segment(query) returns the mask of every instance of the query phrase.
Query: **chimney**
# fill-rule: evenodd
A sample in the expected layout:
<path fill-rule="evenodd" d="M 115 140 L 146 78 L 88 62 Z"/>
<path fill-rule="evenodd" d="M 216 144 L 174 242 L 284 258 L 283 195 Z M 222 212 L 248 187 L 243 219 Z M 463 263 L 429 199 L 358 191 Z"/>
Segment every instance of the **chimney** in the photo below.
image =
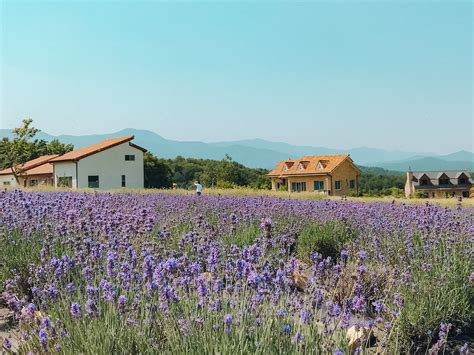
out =
<path fill-rule="evenodd" d="M 405 194 L 406 198 L 408 198 L 414 193 L 413 176 L 413 172 L 411 171 L 411 167 L 409 167 L 409 169 L 406 174 L 407 178 L 405 186 Z"/>

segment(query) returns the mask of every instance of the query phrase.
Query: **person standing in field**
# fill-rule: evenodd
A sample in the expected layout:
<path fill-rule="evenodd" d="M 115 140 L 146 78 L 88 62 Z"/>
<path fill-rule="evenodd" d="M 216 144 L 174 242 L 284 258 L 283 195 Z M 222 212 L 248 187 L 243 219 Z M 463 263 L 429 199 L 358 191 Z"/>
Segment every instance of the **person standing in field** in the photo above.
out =
<path fill-rule="evenodd" d="M 202 193 L 202 184 L 201 186 L 200 182 L 196 181 L 194 184 L 196 187 L 196 193 L 199 197 Z"/>

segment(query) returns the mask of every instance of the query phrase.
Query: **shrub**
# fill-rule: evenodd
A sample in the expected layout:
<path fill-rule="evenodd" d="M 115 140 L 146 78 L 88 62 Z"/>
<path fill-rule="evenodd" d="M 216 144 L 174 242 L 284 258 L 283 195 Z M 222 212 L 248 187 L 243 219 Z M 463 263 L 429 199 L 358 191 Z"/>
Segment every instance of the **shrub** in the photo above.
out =
<path fill-rule="evenodd" d="M 239 247 L 243 247 L 251 244 L 255 242 L 256 238 L 260 235 L 261 231 L 257 223 L 245 224 L 243 223 L 236 228 L 226 239 L 225 237 L 225 243 L 228 245 L 234 244 Z"/>
<path fill-rule="evenodd" d="M 394 328 L 394 334 L 402 341 L 405 348 L 410 348 L 409 341 L 429 346 L 430 338 L 429 334 L 436 334 L 441 322 L 450 323 L 456 326 L 462 327 L 467 325 L 471 327 L 474 321 L 474 288 L 468 279 L 474 266 L 471 255 L 466 251 L 470 249 L 467 243 L 459 243 L 454 248 L 442 239 L 437 242 L 436 246 L 430 254 L 426 255 L 426 247 L 419 236 L 415 236 L 413 263 L 411 269 L 411 281 L 405 283 L 399 290 L 404 303 Z"/>
<path fill-rule="evenodd" d="M 8 232 L 9 235 L 0 236 L 0 293 L 2 292 L 5 286 L 5 281 L 13 277 L 17 278 L 17 282 L 20 286 L 22 294 L 25 294 L 29 292 L 27 281 L 30 276 L 29 270 L 29 266 L 40 261 L 40 254 L 41 244 L 39 240 L 34 236 L 28 238 L 22 237 L 18 232 Z"/>
<path fill-rule="evenodd" d="M 352 238 L 353 232 L 349 227 L 342 223 L 337 221 L 330 221 L 322 224 L 310 223 L 303 227 L 298 236 L 297 243 L 297 253 L 298 257 L 304 260 L 308 260 L 312 252 L 316 251 L 326 257 L 337 259 L 346 241 Z"/>

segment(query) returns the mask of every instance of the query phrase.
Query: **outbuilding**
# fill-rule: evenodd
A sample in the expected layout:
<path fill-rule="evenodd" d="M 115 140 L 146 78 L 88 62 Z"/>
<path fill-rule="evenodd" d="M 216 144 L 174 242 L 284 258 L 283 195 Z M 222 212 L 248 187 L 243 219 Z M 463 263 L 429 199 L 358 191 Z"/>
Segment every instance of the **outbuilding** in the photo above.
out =
<path fill-rule="evenodd" d="M 54 186 L 59 187 L 105 189 L 130 188 L 136 189 L 144 187 L 144 171 L 143 156 L 146 151 L 146 149 L 132 143 L 134 136 L 121 137 L 111 138 L 98 143 L 69 152 L 49 161 L 53 166 Z"/>

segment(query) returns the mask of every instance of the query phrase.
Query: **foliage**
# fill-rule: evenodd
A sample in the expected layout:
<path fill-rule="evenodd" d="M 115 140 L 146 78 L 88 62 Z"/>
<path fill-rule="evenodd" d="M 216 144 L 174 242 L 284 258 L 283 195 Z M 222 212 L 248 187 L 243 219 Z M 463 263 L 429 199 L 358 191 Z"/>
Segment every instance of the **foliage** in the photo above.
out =
<path fill-rule="evenodd" d="M 266 175 L 269 170 L 248 168 L 234 161 L 228 156 L 219 161 L 215 160 L 206 159 L 184 158 L 179 156 L 174 159 L 159 159 L 148 153 L 145 155 L 145 187 L 169 187 L 174 183 L 180 188 L 193 188 L 194 181 L 200 181 L 204 187 L 232 188 L 245 186 L 258 189 L 271 189 L 271 184 L 270 180 Z"/>
<path fill-rule="evenodd" d="M 62 144 L 57 139 L 47 142 L 44 140 L 33 140 L 39 130 L 32 126 L 33 119 L 26 119 L 22 121 L 23 125 L 22 127 L 16 128 L 13 131 L 14 136 L 12 140 L 4 137 L 0 142 L 0 169 L 11 168 L 15 178 L 18 182 L 18 177 L 22 172 L 21 164 L 44 155 L 63 154 L 74 149 L 71 144 Z"/>
<path fill-rule="evenodd" d="M 399 197 L 404 195 L 403 191 L 405 184 L 406 176 L 402 173 L 390 171 L 381 168 L 365 167 L 359 166 L 361 173 L 359 180 L 360 191 L 360 195 L 367 196 L 390 196 Z"/>
<path fill-rule="evenodd" d="M 310 260 L 311 255 L 313 252 L 317 252 L 325 258 L 330 256 L 334 261 L 338 258 L 346 242 L 352 237 L 353 232 L 342 223 L 335 221 L 330 221 L 322 224 L 312 223 L 306 224 L 299 234 L 297 242 L 297 251 L 298 257 L 304 260 Z"/>
<path fill-rule="evenodd" d="M 165 161 L 154 156 L 149 152 L 144 153 L 144 184 L 145 188 L 168 188 L 172 186 L 172 172 L 169 166 Z"/>

